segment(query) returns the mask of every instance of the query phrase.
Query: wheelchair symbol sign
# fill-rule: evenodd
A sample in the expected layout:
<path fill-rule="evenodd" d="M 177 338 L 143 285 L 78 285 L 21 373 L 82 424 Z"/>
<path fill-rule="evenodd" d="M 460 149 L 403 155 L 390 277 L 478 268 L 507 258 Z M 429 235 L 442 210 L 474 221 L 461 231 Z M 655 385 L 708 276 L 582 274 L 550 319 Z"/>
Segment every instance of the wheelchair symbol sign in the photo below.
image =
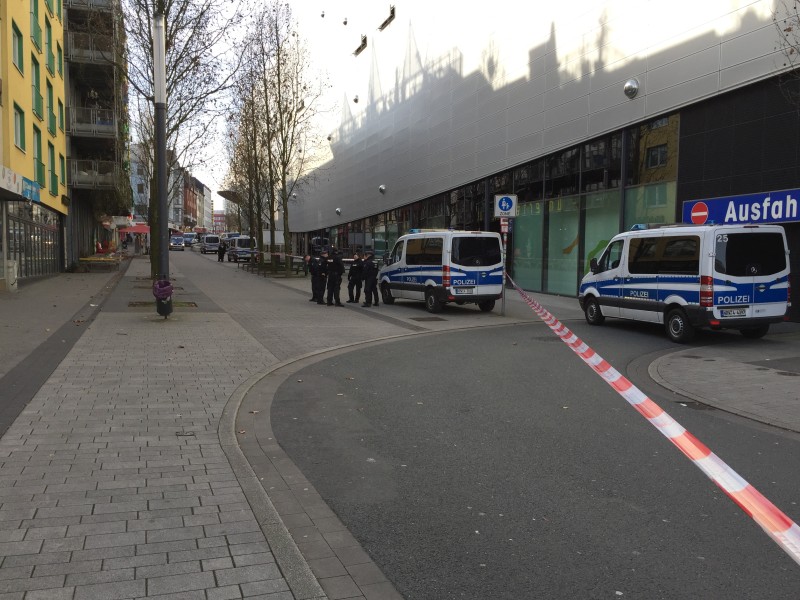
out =
<path fill-rule="evenodd" d="M 495 206 L 494 217 L 517 217 L 517 195 L 495 195 Z"/>

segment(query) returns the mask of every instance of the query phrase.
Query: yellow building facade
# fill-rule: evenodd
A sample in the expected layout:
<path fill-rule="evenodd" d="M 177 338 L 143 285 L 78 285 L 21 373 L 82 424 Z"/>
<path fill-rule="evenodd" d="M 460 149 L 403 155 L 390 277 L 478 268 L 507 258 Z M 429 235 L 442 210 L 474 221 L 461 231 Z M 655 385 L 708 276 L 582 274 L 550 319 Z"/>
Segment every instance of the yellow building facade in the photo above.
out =
<path fill-rule="evenodd" d="M 64 219 L 68 213 L 65 91 L 64 74 L 64 0 L 0 0 L 0 32 L 2 44 L 0 51 L 0 74 L 2 81 L 0 140 L 0 221 L 2 236 L 0 240 L 0 279 L 14 279 L 13 269 L 30 276 L 46 275 L 59 270 L 59 255 L 63 240 Z"/>

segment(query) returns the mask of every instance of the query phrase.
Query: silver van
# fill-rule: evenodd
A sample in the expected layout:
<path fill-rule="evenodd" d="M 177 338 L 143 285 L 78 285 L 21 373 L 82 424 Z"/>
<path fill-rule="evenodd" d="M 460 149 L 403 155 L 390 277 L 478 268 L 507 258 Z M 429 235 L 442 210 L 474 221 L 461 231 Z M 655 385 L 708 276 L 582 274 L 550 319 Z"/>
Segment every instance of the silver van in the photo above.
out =
<path fill-rule="evenodd" d="M 202 254 L 209 253 L 215 253 L 218 251 L 220 240 L 220 236 L 213 234 L 206 234 L 202 239 L 201 246 L 201 250 L 200 250 Z"/>
<path fill-rule="evenodd" d="M 501 238 L 498 233 L 479 231 L 414 229 L 397 239 L 393 250 L 383 258 L 385 265 L 379 271 L 378 284 L 385 304 L 390 305 L 398 298 L 424 301 L 428 312 L 438 313 L 446 303 L 466 304 L 471 303 L 477 304 L 481 311 L 487 312 L 493 310 L 496 300 L 501 298 L 504 272 Z"/>
<path fill-rule="evenodd" d="M 236 237 L 228 238 L 226 242 L 228 243 L 227 256 L 228 262 L 250 261 L 257 251 L 256 241 L 249 236 L 245 235 L 241 235 Z"/>
<path fill-rule="evenodd" d="M 690 341 L 697 328 L 737 329 L 747 338 L 763 338 L 771 324 L 783 321 L 789 305 L 789 254 L 784 229 L 777 225 L 676 225 L 625 232 L 613 237 L 599 259 L 591 259 L 591 272 L 585 275 L 580 285 L 578 298 L 588 323 L 599 326 L 607 316 L 663 324 L 669 339 L 679 343 Z"/>

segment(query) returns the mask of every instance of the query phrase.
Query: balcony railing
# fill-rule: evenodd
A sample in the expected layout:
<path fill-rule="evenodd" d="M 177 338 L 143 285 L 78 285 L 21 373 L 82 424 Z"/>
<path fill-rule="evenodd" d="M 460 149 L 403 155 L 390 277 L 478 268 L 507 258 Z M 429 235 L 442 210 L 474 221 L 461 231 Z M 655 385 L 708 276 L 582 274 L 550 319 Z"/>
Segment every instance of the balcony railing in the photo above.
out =
<path fill-rule="evenodd" d="M 115 111 L 111 109 L 90 108 L 78 107 L 68 107 L 68 113 L 67 132 L 73 135 L 80 135 L 92 137 L 114 137 L 117 135 L 116 118 Z"/>
<path fill-rule="evenodd" d="M 38 15 L 33 12 L 30 13 L 31 19 L 31 32 L 30 36 L 35 46 L 39 53 L 41 53 L 42 45 L 42 31 L 41 27 L 38 22 Z"/>
<path fill-rule="evenodd" d="M 110 10 L 112 6 L 111 0 L 64 0 L 64 5 L 69 8 L 83 8 L 87 9 L 91 8 L 98 9 Z"/>
<path fill-rule="evenodd" d="M 106 188 L 115 186 L 118 165 L 114 161 L 91 160 L 82 160 L 68 159 L 68 169 L 69 177 L 68 184 L 73 187 L 82 188 Z"/>
<path fill-rule="evenodd" d="M 33 159 L 34 165 L 34 169 L 35 179 L 41 188 L 45 188 L 45 164 L 35 157 Z"/>
<path fill-rule="evenodd" d="M 51 75 L 51 76 L 55 74 L 55 55 L 49 48 L 46 54 L 47 58 L 46 61 L 46 65 L 47 69 Z"/>
<path fill-rule="evenodd" d="M 50 170 L 49 173 L 49 191 L 52 196 L 58 196 L 58 187 L 59 181 L 58 174 L 54 171 Z"/>
<path fill-rule="evenodd" d="M 38 117 L 39 121 L 44 119 L 43 102 L 43 98 L 38 87 L 34 84 L 32 87 L 32 100 L 33 106 L 32 106 L 34 114 Z"/>
<path fill-rule="evenodd" d="M 48 115 L 48 130 L 52 135 L 56 135 L 56 117 L 55 113 L 51 110 L 49 110 Z"/>
<path fill-rule="evenodd" d="M 91 35 L 87 33 L 79 32 L 67 32 L 66 39 L 66 58 L 73 61 L 94 62 L 101 62 L 106 63 L 113 59 L 113 49 L 114 45 L 112 36 L 102 35 Z"/>

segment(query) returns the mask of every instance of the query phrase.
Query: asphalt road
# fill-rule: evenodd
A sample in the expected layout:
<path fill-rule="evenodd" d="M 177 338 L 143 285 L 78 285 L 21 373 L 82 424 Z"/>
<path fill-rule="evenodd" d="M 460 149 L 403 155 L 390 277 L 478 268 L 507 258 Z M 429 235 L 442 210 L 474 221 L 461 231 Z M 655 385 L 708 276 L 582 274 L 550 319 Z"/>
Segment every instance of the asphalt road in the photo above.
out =
<path fill-rule="evenodd" d="M 800 598 L 798 566 L 689 461 L 540 323 L 420 336 L 353 351 L 320 362 L 297 374 L 304 386 L 285 381 L 272 405 L 272 425 L 278 441 L 402 594 L 408 599 L 633 598 Z M 800 437 L 672 397 L 646 377 L 646 367 L 656 354 L 674 349 L 659 330 L 621 325 L 594 329 L 574 320 L 570 327 L 774 503 L 795 515 L 800 497 L 797 466 L 800 459 Z"/>

